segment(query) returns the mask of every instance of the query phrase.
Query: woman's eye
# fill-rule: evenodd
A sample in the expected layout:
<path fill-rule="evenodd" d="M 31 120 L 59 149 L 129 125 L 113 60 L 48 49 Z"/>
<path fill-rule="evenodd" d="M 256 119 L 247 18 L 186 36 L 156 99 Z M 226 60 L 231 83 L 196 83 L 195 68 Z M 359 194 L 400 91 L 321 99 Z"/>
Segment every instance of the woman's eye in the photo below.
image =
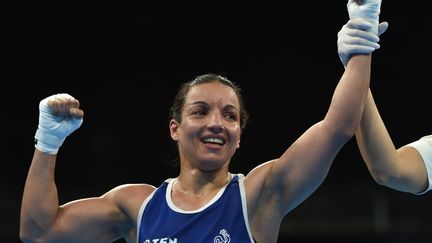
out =
<path fill-rule="evenodd" d="M 237 120 L 237 115 L 232 113 L 227 113 L 226 112 L 225 117 L 231 120 Z"/>
<path fill-rule="evenodd" d="M 197 111 L 193 111 L 192 114 L 195 115 L 206 115 L 206 111 L 202 110 L 195 110 Z"/>

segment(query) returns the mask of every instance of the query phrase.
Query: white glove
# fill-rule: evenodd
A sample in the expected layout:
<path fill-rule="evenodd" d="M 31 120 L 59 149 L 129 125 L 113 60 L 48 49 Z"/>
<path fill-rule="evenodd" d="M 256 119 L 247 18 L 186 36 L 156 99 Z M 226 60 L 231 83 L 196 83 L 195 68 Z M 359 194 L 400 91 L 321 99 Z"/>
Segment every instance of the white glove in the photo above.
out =
<path fill-rule="evenodd" d="M 57 154 L 58 150 L 63 143 L 66 137 L 70 135 L 74 131 L 81 126 L 83 119 L 83 112 L 77 108 L 79 108 L 79 102 L 68 94 L 62 93 L 64 94 L 56 94 L 43 99 L 39 104 L 39 121 L 38 128 L 35 135 L 35 147 L 39 150 L 51 154 Z"/>
<path fill-rule="evenodd" d="M 378 45 L 379 37 L 377 37 L 386 31 L 388 27 L 388 23 L 384 22 L 380 23 L 379 26 L 378 35 L 375 34 L 370 31 L 373 27 L 373 24 L 365 20 L 360 18 L 350 19 L 341 29 L 338 33 L 338 38 L 337 42 L 338 50 L 338 54 L 341 61 L 345 68 L 346 68 L 348 61 L 353 54 L 367 54 L 371 53 L 375 50 L 380 48 L 379 43 Z"/>
<path fill-rule="evenodd" d="M 361 18 L 373 24 L 371 29 L 370 31 L 375 34 L 378 35 L 378 28 L 380 9 L 382 0 L 348 0 L 347 6 L 348 12 L 350 19 L 359 18 Z"/>

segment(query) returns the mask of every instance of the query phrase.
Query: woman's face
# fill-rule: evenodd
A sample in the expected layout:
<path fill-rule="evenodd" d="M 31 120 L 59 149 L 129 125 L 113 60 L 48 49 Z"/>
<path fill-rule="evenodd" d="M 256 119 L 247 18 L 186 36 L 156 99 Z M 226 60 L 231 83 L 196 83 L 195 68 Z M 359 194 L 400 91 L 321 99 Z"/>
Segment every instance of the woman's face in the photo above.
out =
<path fill-rule="evenodd" d="M 177 141 L 180 155 L 181 165 L 185 162 L 194 167 L 207 171 L 212 171 L 220 168 L 228 164 L 231 158 L 239 146 L 241 133 L 240 122 L 240 108 L 238 99 L 232 88 L 216 81 L 197 85 L 191 88 L 186 98 L 182 113 L 182 122 L 180 123 L 172 119 L 170 123 L 170 131 L 173 140 Z"/>

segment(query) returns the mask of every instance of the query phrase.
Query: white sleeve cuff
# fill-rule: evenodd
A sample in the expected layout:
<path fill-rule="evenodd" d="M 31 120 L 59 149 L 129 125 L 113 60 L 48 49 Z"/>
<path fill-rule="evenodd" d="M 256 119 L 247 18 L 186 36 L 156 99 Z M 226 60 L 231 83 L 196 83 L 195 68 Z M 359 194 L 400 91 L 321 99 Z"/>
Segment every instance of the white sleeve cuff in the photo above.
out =
<path fill-rule="evenodd" d="M 426 169 L 428 177 L 428 186 L 426 190 L 422 192 L 416 194 L 420 195 L 430 190 L 432 190 L 432 135 L 428 135 L 430 136 L 425 136 L 420 139 L 409 144 L 406 146 L 410 146 L 416 149 L 420 154 L 425 164 Z"/>

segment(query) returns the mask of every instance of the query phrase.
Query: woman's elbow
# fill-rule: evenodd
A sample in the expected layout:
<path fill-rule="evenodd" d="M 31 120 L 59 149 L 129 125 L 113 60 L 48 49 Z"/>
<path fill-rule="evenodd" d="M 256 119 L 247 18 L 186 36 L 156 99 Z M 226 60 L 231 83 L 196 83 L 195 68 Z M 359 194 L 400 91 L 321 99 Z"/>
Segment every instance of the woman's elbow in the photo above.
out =
<path fill-rule="evenodd" d="M 48 242 L 41 237 L 38 237 L 36 232 L 32 232 L 27 229 L 26 228 L 26 227 L 21 226 L 19 232 L 19 237 L 21 241 L 21 242 L 28 243 L 41 243 Z"/>

